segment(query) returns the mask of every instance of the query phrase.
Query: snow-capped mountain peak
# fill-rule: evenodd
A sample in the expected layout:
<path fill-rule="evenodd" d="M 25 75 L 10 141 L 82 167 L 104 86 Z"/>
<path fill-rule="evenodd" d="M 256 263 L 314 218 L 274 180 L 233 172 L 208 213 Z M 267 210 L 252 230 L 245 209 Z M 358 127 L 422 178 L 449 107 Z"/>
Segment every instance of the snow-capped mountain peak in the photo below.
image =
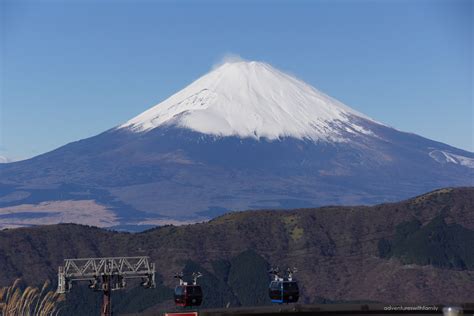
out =
<path fill-rule="evenodd" d="M 185 88 L 164 101 L 118 127 L 126 128 L 136 132 L 145 132 L 161 126 L 172 125 L 193 130 L 201 133 L 220 136 L 231 136 L 274 139 L 282 137 L 307 138 L 315 140 L 345 141 L 343 135 L 350 133 L 371 134 L 362 126 L 357 124 L 353 117 L 371 119 L 319 91 L 302 81 L 280 71 L 265 63 L 257 62 L 238 61 L 225 63 L 192 83 Z"/>

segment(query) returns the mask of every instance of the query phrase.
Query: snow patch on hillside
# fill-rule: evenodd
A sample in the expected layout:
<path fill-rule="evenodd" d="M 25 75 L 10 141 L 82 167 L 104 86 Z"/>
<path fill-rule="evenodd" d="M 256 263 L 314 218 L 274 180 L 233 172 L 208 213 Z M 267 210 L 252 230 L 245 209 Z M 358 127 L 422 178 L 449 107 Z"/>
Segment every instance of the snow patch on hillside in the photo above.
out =
<path fill-rule="evenodd" d="M 472 158 L 454 154 L 449 152 L 438 150 L 434 150 L 429 153 L 429 156 L 439 163 L 451 163 L 461 165 L 470 168 L 474 168 L 474 159 Z"/>
<path fill-rule="evenodd" d="M 241 61 L 225 63 L 197 80 L 169 98 L 118 127 L 130 129 L 135 132 L 146 132 L 157 127 L 171 125 L 189 129 L 202 133 L 219 136 L 237 136 L 243 138 L 266 138 L 271 140 L 283 137 L 305 138 L 315 140 L 345 141 L 347 134 L 372 134 L 371 131 L 356 123 L 354 118 L 361 118 L 372 121 L 371 119 L 317 90 L 311 86 L 274 68 L 266 63 Z"/>
<path fill-rule="evenodd" d="M 13 161 L 13 160 L 9 158 L 4 156 L 0 156 L 0 164 L 5 163 L 9 163 Z"/>

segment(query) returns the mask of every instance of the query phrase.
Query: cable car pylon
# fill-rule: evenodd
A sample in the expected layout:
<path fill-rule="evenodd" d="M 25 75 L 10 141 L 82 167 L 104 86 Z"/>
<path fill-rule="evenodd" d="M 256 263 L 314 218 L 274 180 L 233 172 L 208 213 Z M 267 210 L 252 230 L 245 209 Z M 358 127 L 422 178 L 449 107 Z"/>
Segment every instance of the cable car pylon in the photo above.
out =
<path fill-rule="evenodd" d="M 125 279 L 137 278 L 141 279 L 141 286 L 148 288 L 155 288 L 155 264 L 150 262 L 148 256 L 141 256 L 139 257 L 115 257 L 93 258 L 64 259 L 64 266 L 60 266 L 58 272 L 58 284 L 57 293 L 68 293 L 72 288 L 73 282 L 84 281 L 89 281 L 89 288 L 96 291 L 103 291 L 103 296 L 100 316 L 112 316 L 111 291 L 123 289 L 126 285 Z"/>

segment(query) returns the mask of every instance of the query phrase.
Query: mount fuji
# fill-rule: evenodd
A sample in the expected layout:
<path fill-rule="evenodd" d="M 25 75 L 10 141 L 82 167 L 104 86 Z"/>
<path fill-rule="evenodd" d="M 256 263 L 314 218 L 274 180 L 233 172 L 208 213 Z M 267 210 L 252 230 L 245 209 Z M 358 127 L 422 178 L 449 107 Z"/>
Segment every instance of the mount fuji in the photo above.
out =
<path fill-rule="evenodd" d="M 326 95 L 307 84 L 264 63 L 240 61 L 225 63 L 162 102 L 124 123 L 94 137 L 74 142 L 28 160 L 0 165 L 0 228 L 63 222 L 73 222 L 106 227 L 130 228 L 132 224 L 141 226 L 202 221 L 231 210 L 296 208 L 335 204 L 370 204 L 399 200 L 445 186 L 472 186 L 474 182 L 474 154 L 414 134 L 402 132 L 378 122 Z"/>

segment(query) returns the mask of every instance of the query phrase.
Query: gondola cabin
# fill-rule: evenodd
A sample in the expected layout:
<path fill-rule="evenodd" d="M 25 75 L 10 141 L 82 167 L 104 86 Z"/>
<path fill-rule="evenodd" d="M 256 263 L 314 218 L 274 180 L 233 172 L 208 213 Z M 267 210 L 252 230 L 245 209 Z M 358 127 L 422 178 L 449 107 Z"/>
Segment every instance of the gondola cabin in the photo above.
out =
<path fill-rule="evenodd" d="M 269 289 L 269 295 L 272 302 L 281 304 L 284 303 L 296 303 L 299 298 L 299 289 L 298 284 L 293 278 L 293 274 L 298 271 L 296 268 L 288 269 L 286 271 L 286 275 L 280 276 L 280 272 L 279 268 L 273 268 L 268 272 L 273 276 L 273 280 L 270 282 Z"/>
<path fill-rule="evenodd" d="M 192 284 L 189 284 L 183 280 L 183 273 L 179 273 L 175 275 L 175 278 L 179 279 L 179 285 L 175 286 L 174 296 L 175 306 L 188 307 L 201 306 L 203 299 L 203 293 L 201 287 L 197 283 L 197 279 L 203 275 L 199 272 L 194 272 L 192 275 L 193 280 Z"/>
<path fill-rule="evenodd" d="M 177 285 L 174 292 L 174 297 L 175 305 L 185 307 L 200 306 L 202 303 L 203 294 L 202 291 L 201 286 L 197 285 Z"/>
<path fill-rule="evenodd" d="M 299 297 L 299 290 L 298 285 L 296 281 L 282 280 L 275 280 L 270 283 L 269 290 L 269 295 L 271 299 L 272 303 L 294 303 L 298 301 Z"/>

